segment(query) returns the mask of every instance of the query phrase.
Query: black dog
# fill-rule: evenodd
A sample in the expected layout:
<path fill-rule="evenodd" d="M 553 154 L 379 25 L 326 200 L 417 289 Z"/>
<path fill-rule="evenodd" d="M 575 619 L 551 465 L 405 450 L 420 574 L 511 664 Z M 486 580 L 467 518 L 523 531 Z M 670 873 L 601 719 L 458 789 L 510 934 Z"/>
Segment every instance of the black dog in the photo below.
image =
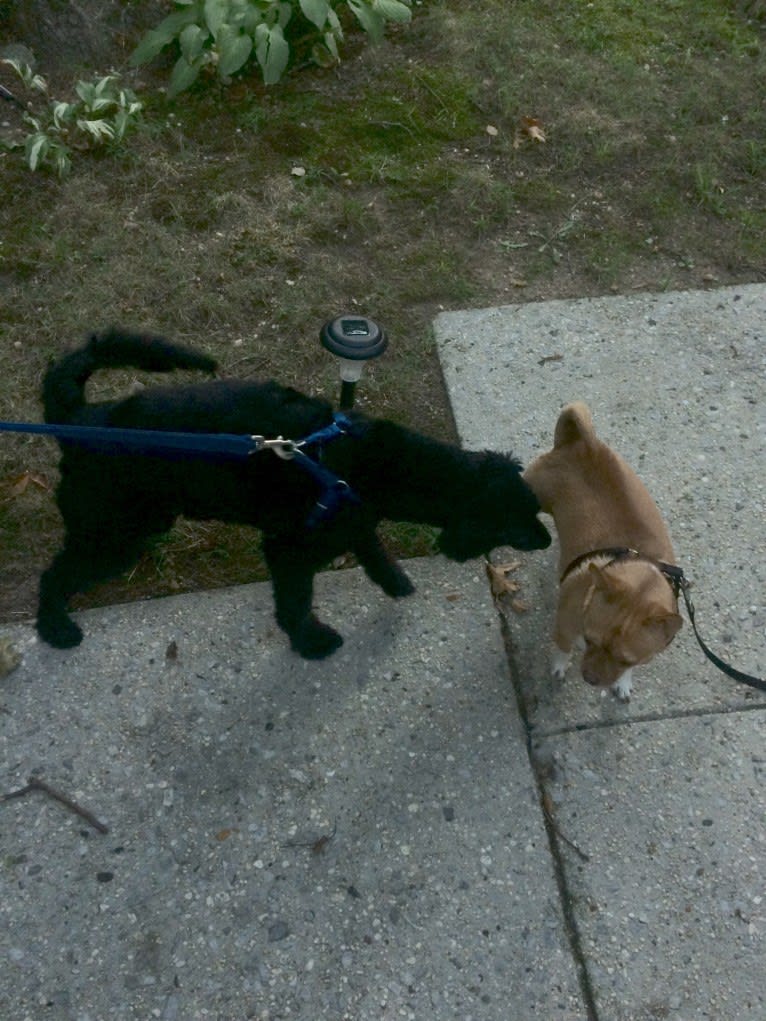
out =
<path fill-rule="evenodd" d="M 343 503 L 330 519 L 314 527 L 305 526 L 322 487 L 298 465 L 264 449 L 245 460 L 97 453 L 63 440 L 57 501 L 66 529 L 65 544 L 41 578 L 37 629 L 50 645 L 65 649 L 80 643 L 83 634 L 67 613 L 68 598 L 90 584 L 118 574 L 134 562 L 149 538 L 169 529 L 177 515 L 250 524 L 262 530 L 264 554 L 271 574 L 277 619 L 296 651 L 308 659 L 329 656 L 342 642 L 341 636 L 311 613 L 313 578 L 318 569 L 345 551 L 353 551 L 370 579 L 395 598 L 414 590 L 405 572 L 384 550 L 374 529 L 382 518 L 426 523 L 441 527 L 439 549 L 450 558 L 463 561 L 505 544 L 524 550 L 547 548 L 551 536 L 536 516 L 540 508 L 515 459 L 490 452 L 466 452 L 394 424 L 351 413 L 352 432 L 332 441 L 322 452 L 322 464 L 348 483 L 360 501 Z M 158 338 L 110 331 L 64 357 L 48 370 L 43 386 L 46 422 L 186 432 L 253 434 L 299 440 L 331 423 L 334 414 L 329 403 L 270 382 L 223 381 L 150 389 L 119 401 L 86 404 L 83 387 L 98 368 L 131 366 L 159 372 L 180 368 L 215 371 L 213 359 Z"/>

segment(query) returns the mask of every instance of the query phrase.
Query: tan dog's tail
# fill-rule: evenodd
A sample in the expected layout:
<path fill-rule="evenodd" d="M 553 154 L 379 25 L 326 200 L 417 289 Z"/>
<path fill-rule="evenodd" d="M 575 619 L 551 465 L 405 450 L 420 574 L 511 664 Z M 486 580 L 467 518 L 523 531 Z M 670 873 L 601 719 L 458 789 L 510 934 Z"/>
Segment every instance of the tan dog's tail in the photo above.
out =
<path fill-rule="evenodd" d="M 581 441 L 588 443 L 595 439 L 595 432 L 593 427 L 591 413 L 587 405 L 583 402 L 578 401 L 565 406 L 561 412 L 556 425 L 554 435 L 554 447 L 559 448 Z"/>

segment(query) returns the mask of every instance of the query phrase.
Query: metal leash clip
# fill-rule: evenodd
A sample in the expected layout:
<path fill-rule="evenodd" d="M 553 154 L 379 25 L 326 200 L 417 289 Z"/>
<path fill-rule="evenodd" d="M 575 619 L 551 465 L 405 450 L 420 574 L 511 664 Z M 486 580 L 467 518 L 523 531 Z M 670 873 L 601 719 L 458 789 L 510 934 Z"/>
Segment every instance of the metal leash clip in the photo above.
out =
<path fill-rule="evenodd" d="M 263 436 L 257 435 L 252 435 L 248 438 L 253 442 L 254 446 L 251 453 L 257 453 L 266 449 L 272 450 L 277 456 L 288 461 L 296 456 L 297 446 L 294 440 L 285 439 L 281 436 L 274 439 L 267 439 Z"/>

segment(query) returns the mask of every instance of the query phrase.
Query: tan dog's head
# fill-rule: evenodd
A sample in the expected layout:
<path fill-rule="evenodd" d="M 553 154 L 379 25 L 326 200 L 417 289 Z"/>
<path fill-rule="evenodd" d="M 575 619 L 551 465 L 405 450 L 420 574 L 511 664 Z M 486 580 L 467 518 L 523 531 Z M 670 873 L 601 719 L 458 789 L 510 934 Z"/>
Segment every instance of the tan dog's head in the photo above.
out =
<path fill-rule="evenodd" d="M 676 599 L 667 580 L 653 564 L 637 560 L 601 566 L 592 563 L 588 569 L 592 586 L 584 619 L 585 649 L 581 666 L 582 676 L 587 683 L 599 687 L 610 687 L 629 669 L 647 662 L 669 645 L 681 626 L 683 620 L 678 613 Z"/>

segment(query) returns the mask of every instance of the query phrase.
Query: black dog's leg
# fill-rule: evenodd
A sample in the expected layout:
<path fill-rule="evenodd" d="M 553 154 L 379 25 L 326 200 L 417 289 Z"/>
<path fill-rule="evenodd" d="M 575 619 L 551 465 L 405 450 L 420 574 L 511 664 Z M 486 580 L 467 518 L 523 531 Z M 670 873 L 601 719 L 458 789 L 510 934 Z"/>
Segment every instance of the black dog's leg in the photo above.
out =
<path fill-rule="evenodd" d="M 67 611 L 69 598 L 82 587 L 81 556 L 74 550 L 67 548 L 57 554 L 51 565 L 43 574 L 40 581 L 37 621 L 37 630 L 41 638 L 51 646 L 62 649 L 72 648 L 81 642 L 83 634 L 79 626 L 72 620 Z"/>
<path fill-rule="evenodd" d="M 263 551 L 270 571 L 276 608 L 277 623 L 287 633 L 293 649 L 306 659 L 322 659 L 333 653 L 343 642 L 342 636 L 331 627 L 322 623 L 312 612 L 313 578 L 320 564 L 313 560 L 308 549 L 296 550 L 285 545 L 277 539 L 264 538 Z"/>
<path fill-rule="evenodd" d="M 67 543 L 64 549 L 56 555 L 51 565 L 43 574 L 40 581 L 37 629 L 41 638 L 54 647 L 64 649 L 71 648 L 79 644 L 83 638 L 82 629 L 68 616 L 68 602 L 72 595 L 85 590 L 94 583 L 117 575 L 137 558 L 138 552 L 134 547 L 119 550 L 87 547 L 80 543 Z"/>
<path fill-rule="evenodd" d="M 373 528 L 356 535 L 353 544 L 353 551 L 370 580 L 381 587 L 386 594 L 394 598 L 407 596 L 415 592 L 415 587 L 404 570 L 385 549 Z"/>
<path fill-rule="evenodd" d="M 81 642 L 83 636 L 82 629 L 69 617 L 68 606 L 71 596 L 88 588 L 95 583 L 117 576 L 137 560 L 145 544 L 134 536 L 130 540 L 119 529 L 113 542 L 98 542 L 91 538 L 68 536 L 65 546 L 56 556 L 51 565 L 43 574 L 40 581 L 37 627 L 40 637 L 53 647 L 63 649 L 72 648 Z M 115 545 L 122 537 L 123 545 Z"/>

